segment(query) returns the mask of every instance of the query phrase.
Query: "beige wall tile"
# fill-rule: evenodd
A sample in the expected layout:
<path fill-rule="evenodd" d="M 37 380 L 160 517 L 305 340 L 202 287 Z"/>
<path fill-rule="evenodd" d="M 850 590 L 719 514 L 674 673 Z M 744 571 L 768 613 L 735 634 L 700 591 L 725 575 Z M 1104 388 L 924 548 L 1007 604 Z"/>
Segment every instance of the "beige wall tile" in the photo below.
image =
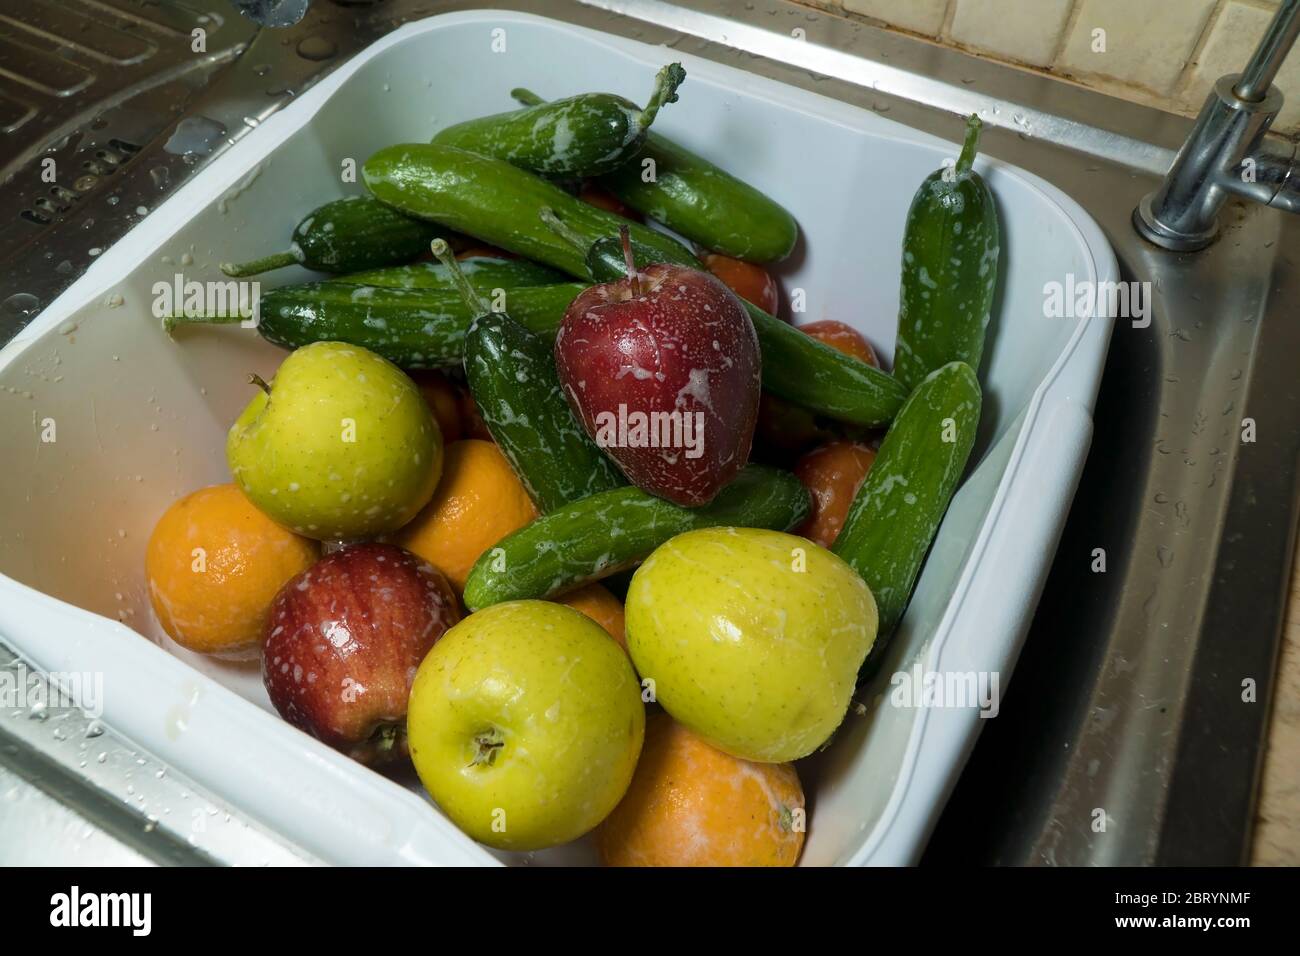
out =
<path fill-rule="evenodd" d="M 1073 0 L 958 0 L 949 35 L 957 42 L 978 50 L 1023 63 L 1045 67 L 1051 64 L 1068 21 Z"/>
<path fill-rule="evenodd" d="M 1192 110 L 1199 109 L 1214 83 L 1222 75 L 1242 71 L 1272 18 L 1275 7 L 1264 8 L 1241 0 L 1230 0 L 1215 24 L 1193 67 L 1189 83 L 1179 98 L 1181 107 Z M 1279 128 L 1293 127 L 1300 123 L 1300 50 L 1293 50 L 1280 70 L 1275 82 L 1285 95 L 1285 104 L 1277 123 Z"/>
<path fill-rule="evenodd" d="M 1187 61 L 1191 58 L 1216 0 L 1080 0 L 1080 11 L 1058 66 L 1068 72 L 1100 75 L 1141 86 L 1160 95 L 1173 95 Z M 1106 52 L 1093 52 L 1093 31 L 1098 28 L 1106 30 Z"/>
<path fill-rule="evenodd" d="M 843 0 L 843 7 L 846 11 L 877 19 L 895 27 L 931 36 L 937 36 L 941 29 L 950 0 Z"/>

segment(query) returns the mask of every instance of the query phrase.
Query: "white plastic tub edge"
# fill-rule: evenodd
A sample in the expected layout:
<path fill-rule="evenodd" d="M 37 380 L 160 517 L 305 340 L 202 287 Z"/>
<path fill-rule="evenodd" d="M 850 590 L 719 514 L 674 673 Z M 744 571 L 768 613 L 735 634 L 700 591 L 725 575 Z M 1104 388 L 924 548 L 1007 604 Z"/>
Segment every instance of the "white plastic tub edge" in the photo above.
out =
<path fill-rule="evenodd" d="M 127 672 L 155 692 L 106 706 L 105 719 L 130 737 L 321 859 L 342 863 L 419 863 L 480 864 L 496 862 L 419 798 L 296 731 L 117 622 L 52 598 L 0 575 L 0 634 L 46 669 Z M 1038 598 L 1090 441 L 1092 408 L 1112 324 L 1105 316 L 1078 324 L 1013 426 L 1006 428 L 955 499 L 918 588 L 918 600 L 945 560 L 961 567 L 938 621 L 921 652 L 928 670 L 1001 670 L 1003 690 Z M 522 30 L 541 29 L 569 42 L 619 51 L 650 67 L 679 58 L 696 82 L 741 83 L 746 94 L 845 126 L 887 130 L 890 140 L 951 151 L 953 146 L 840 103 L 693 57 L 603 35 L 525 14 L 476 11 L 443 15 L 407 25 L 379 41 L 250 134 L 186 184 L 103 256 L 31 326 L 0 352 L 0 376 L 32 345 L 113 289 L 121 277 L 165 250 L 179 229 L 237 188 L 368 63 L 411 39 L 466 24 L 510 24 Z M 922 710 L 908 729 L 898 773 L 886 806 L 868 835 L 838 859 L 857 864 L 901 864 L 916 860 L 981 726 L 970 710 Z M 985 158 L 980 170 L 1031 189 L 1060 211 L 1088 256 L 1088 279 L 1113 282 L 1119 276 L 1115 260 L 1099 228 L 1071 199 L 1038 178 Z M 1007 461 L 990 502 L 981 483 L 1000 459 Z M 661 126 L 668 135 L 678 135 L 666 110 Z"/>

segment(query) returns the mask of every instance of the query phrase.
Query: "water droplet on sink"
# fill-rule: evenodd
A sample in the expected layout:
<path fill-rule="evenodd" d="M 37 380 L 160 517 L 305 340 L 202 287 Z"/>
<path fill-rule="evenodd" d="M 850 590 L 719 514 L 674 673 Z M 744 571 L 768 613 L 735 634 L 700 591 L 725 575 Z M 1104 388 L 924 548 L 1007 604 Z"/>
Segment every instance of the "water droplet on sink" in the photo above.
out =
<path fill-rule="evenodd" d="M 149 173 L 150 177 L 156 188 L 161 189 L 165 189 L 169 185 L 170 175 L 169 170 L 165 167 L 158 166 L 150 169 Z"/>
<path fill-rule="evenodd" d="M 1162 567 L 1167 568 L 1171 566 L 1174 558 L 1174 554 L 1172 550 L 1162 545 L 1157 548 L 1157 558 Z"/>
<path fill-rule="evenodd" d="M 0 311 L 21 318 L 27 318 L 39 311 L 40 303 L 36 296 L 28 293 L 16 293 L 0 302 Z"/>
<path fill-rule="evenodd" d="M 337 52 L 337 47 L 333 40 L 326 37 L 316 36 L 310 36 L 300 41 L 297 47 L 297 54 L 307 60 L 320 61 L 333 57 Z"/>
<path fill-rule="evenodd" d="M 191 158 L 209 155 L 220 141 L 226 136 L 227 130 L 223 123 L 202 116 L 183 118 L 163 147 L 166 152 Z"/>
<path fill-rule="evenodd" d="M 1167 495 L 1163 493 L 1156 493 L 1154 496 L 1154 502 L 1162 504 L 1166 503 L 1170 500 Z"/>

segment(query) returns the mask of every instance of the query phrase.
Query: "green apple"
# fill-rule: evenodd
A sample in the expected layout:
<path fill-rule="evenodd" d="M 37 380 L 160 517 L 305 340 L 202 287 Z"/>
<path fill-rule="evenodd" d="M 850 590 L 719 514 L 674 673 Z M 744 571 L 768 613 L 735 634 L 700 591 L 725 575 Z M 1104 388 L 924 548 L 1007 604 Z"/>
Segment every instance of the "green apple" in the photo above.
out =
<path fill-rule="evenodd" d="M 626 639 L 632 659 L 641 677 L 652 682 L 656 699 L 673 717 L 728 754 L 757 762 L 786 762 L 806 756 L 823 744 L 845 717 L 859 670 L 874 640 L 879 618 L 871 590 L 841 558 L 803 538 L 778 532 L 744 528 L 713 528 L 680 534 L 655 550 L 634 575 L 626 600 Z"/>
<path fill-rule="evenodd" d="M 424 787 L 457 826 L 478 841 L 502 849 L 533 850 L 568 842 L 593 829 L 617 805 L 630 783 L 643 742 L 645 719 L 639 684 L 625 653 L 600 626 L 579 612 L 561 605 L 532 600 L 501 603 L 474 613 L 446 632 L 424 659 L 416 675 L 408 704 L 408 740 L 411 757 Z"/>
<path fill-rule="evenodd" d="M 262 385 L 229 431 L 226 450 L 229 469 L 244 493 L 268 516 L 299 534 L 323 540 L 348 540 L 391 532 L 406 524 L 431 499 L 442 469 L 442 437 L 429 408 L 413 381 L 389 361 L 363 348 L 338 342 L 317 342 L 298 349 L 283 361 L 270 385 Z"/>

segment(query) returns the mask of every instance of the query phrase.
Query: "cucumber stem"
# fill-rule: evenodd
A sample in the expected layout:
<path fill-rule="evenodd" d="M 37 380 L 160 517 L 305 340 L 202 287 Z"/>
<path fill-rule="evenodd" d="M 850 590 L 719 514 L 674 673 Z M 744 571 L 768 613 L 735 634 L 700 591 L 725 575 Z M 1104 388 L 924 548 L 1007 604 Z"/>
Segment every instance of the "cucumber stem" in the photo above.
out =
<path fill-rule="evenodd" d="M 540 96 L 525 88 L 516 88 L 511 90 L 510 94 L 512 98 L 519 102 L 522 106 L 529 107 L 540 105 L 546 102 Z"/>
<path fill-rule="evenodd" d="M 469 282 L 453 255 L 447 242 L 440 237 L 431 242 L 431 252 L 448 270 L 452 280 L 466 304 L 476 317 L 489 314 L 491 309 Z"/>
<path fill-rule="evenodd" d="M 956 171 L 960 173 L 970 171 L 977 154 L 978 143 L 983 125 L 977 114 L 972 114 L 967 121 L 967 130 L 962 150 L 956 165 Z"/>
<path fill-rule="evenodd" d="M 543 206 L 540 211 L 539 216 L 547 227 L 562 239 L 577 249 L 586 251 L 588 244 L 578 232 L 558 218 L 552 208 Z"/>
<path fill-rule="evenodd" d="M 219 266 L 223 273 L 233 278 L 240 278 L 291 265 L 301 264 L 302 260 L 299 254 L 292 251 L 286 251 L 239 264 L 223 263 Z"/>
<path fill-rule="evenodd" d="M 169 334 L 179 325 L 188 324 L 200 324 L 217 325 L 238 323 L 244 321 L 244 317 L 236 313 L 234 314 L 220 315 L 188 316 L 183 314 L 167 316 L 162 319 L 163 330 Z"/>
<path fill-rule="evenodd" d="M 642 129 L 649 127 L 653 122 L 660 108 L 678 100 L 677 89 L 686 77 L 686 72 L 680 63 L 670 63 L 661 69 L 656 76 L 655 88 L 640 115 L 639 124 Z"/>

